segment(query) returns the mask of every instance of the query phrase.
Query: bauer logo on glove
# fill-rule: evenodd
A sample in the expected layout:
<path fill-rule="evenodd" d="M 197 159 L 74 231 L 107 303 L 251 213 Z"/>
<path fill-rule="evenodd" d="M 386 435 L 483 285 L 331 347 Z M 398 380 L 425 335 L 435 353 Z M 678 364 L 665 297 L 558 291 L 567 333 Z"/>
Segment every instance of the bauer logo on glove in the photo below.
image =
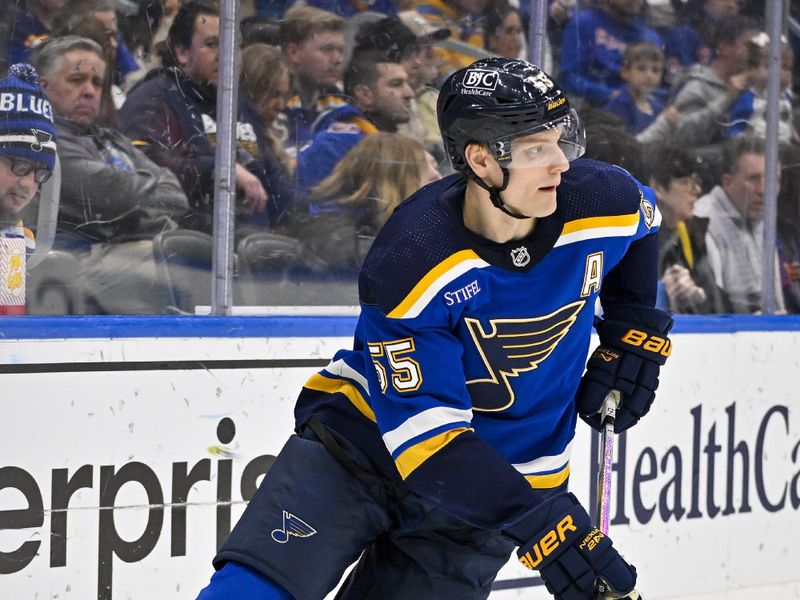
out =
<path fill-rule="evenodd" d="M 666 358 L 670 356 L 672 346 L 670 340 L 664 337 L 649 335 L 642 331 L 635 329 L 630 329 L 621 339 L 621 341 L 635 347 L 641 347 L 646 351 L 662 355 Z"/>
<path fill-rule="evenodd" d="M 614 307 L 596 326 L 601 345 L 592 353 L 575 398 L 577 410 L 582 419 L 595 429 L 601 430 L 601 418 L 599 411 L 607 394 L 612 390 L 618 390 L 621 394 L 621 404 L 616 414 L 615 432 L 619 433 L 631 427 L 648 412 L 655 397 L 660 367 L 665 363 L 672 350 L 672 345 L 667 335 L 673 322 L 668 314 L 653 308 L 634 306 Z"/>
<path fill-rule="evenodd" d="M 549 556 L 560 544 L 566 540 L 566 532 L 571 531 L 577 531 L 571 515 L 567 514 L 557 525 L 554 529 L 548 530 L 541 539 L 533 545 L 531 549 L 518 557 L 520 561 L 525 567 L 531 569 L 536 569 L 541 562 L 543 558 Z"/>

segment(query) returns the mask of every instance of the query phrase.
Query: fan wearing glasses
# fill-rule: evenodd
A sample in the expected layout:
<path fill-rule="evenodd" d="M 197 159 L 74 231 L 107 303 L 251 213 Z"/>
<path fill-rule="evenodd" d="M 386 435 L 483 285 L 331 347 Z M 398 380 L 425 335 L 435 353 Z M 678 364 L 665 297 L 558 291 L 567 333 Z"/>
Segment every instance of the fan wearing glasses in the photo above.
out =
<path fill-rule="evenodd" d="M 53 112 L 50 104 L 38 83 L 38 76 L 32 66 L 25 64 L 15 64 L 10 68 L 6 77 L 0 79 L 0 238 L 21 238 L 25 240 L 27 252 L 32 253 L 34 245 L 33 233 L 24 226 L 20 217 L 23 210 L 35 197 L 41 185 L 50 178 L 55 163 L 56 147 L 56 133 L 53 123 Z"/>

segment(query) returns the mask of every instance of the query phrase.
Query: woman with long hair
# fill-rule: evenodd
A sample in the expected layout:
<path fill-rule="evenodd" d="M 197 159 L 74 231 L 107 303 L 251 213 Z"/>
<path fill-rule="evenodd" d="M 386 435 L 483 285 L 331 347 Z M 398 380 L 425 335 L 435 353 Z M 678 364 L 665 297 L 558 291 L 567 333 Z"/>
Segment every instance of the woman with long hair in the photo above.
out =
<path fill-rule="evenodd" d="M 253 43 L 242 49 L 242 68 L 240 82 L 241 90 L 254 107 L 263 127 L 269 143 L 276 156 L 287 169 L 290 167 L 289 158 L 284 149 L 279 131 L 282 112 L 286 106 L 290 96 L 293 84 L 291 71 L 279 48 L 263 43 Z"/>
<path fill-rule="evenodd" d="M 339 162 L 330 175 L 312 190 L 310 198 L 313 216 L 293 228 L 292 233 L 304 243 L 310 261 L 319 265 L 340 268 L 359 267 L 371 240 L 398 204 L 425 184 L 440 178 L 435 161 L 418 142 L 400 134 L 379 132 L 365 137 Z"/>
<path fill-rule="evenodd" d="M 275 226 L 284 226 L 292 221 L 294 215 L 305 203 L 292 175 L 294 166 L 283 145 L 284 135 L 280 132 L 283 113 L 289 98 L 293 83 L 288 64 L 284 59 L 279 48 L 261 43 L 253 43 L 242 50 L 242 67 L 240 79 L 240 88 L 244 96 L 254 108 L 264 132 L 267 144 L 267 148 L 262 159 L 269 185 L 266 192 L 276 200 L 276 205 L 282 207 L 275 219 Z"/>

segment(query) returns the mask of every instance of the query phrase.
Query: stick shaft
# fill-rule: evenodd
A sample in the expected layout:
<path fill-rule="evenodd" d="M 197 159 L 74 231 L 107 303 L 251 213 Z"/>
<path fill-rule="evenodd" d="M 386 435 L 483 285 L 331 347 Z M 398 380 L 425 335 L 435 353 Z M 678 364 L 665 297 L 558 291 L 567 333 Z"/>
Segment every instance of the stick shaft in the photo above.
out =
<path fill-rule="evenodd" d="M 598 457 L 598 480 L 596 506 L 596 526 L 606 535 L 609 529 L 611 500 L 613 453 L 614 445 L 614 426 L 616 410 L 620 401 L 619 391 L 613 390 L 606 396 L 601 409 L 601 421 L 603 428 L 601 432 L 601 440 Z"/>

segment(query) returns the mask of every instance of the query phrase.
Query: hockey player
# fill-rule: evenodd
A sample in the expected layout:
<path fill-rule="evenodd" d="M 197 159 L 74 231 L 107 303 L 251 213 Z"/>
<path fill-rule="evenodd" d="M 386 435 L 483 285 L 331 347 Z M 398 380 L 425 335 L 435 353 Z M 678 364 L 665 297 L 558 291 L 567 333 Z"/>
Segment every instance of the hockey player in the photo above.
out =
<path fill-rule="evenodd" d="M 658 217 L 652 192 L 619 167 L 579 158 L 585 148 L 580 122 L 557 84 L 536 66 L 517 60 L 490 57 L 453 73 L 439 94 L 438 113 L 444 143 L 457 174 L 425 186 L 397 208 L 378 235 L 362 268 L 359 285 L 361 308 L 353 349 L 337 353 L 330 364 L 306 383 L 296 404 L 297 434 L 291 437 L 213 562 L 217 571 L 199 599 L 321 599 L 335 587 L 348 566 L 358 560 L 336 598 L 415 599 L 487 598 L 496 574 L 516 546 L 521 563 L 538 571 L 556 599 L 589 599 L 599 578 L 621 597 L 633 590 L 637 572 L 592 524 L 586 511 L 566 489 L 577 414 L 598 427 L 597 412 L 607 392 L 616 388 L 624 394 L 616 430 L 629 428 L 648 411 L 669 346 L 670 317 L 655 309 Z M 596 324 L 601 343 L 584 368 L 598 296 L 605 314 Z"/>

